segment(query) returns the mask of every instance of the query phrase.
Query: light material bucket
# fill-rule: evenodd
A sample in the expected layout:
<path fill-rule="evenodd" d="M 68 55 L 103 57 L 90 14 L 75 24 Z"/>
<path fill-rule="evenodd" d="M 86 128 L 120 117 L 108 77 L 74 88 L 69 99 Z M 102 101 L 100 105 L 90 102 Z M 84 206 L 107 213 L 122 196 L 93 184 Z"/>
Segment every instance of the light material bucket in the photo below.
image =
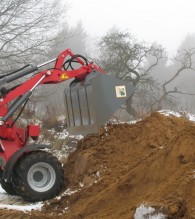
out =
<path fill-rule="evenodd" d="M 70 87 L 70 88 L 65 90 L 65 94 L 66 114 L 67 118 L 68 130 L 69 134 L 74 135 L 85 135 L 89 134 L 98 133 L 100 126 L 101 128 L 124 102 L 133 94 L 134 90 L 134 86 L 130 84 L 120 80 L 114 77 L 102 74 L 96 72 L 89 75 L 86 79 L 84 83 L 82 82 Z"/>

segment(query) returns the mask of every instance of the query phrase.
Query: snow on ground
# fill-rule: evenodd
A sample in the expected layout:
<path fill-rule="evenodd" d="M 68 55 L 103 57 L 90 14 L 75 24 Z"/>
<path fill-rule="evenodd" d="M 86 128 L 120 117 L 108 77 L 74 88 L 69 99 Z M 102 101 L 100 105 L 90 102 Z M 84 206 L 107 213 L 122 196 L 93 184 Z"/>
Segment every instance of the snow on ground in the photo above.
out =
<path fill-rule="evenodd" d="M 136 209 L 136 211 L 134 215 L 134 219 L 147 219 L 145 218 L 150 219 L 164 219 L 166 218 L 165 215 L 159 212 L 155 212 L 157 211 L 153 208 L 149 206 L 142 204 Z"/>
<path fill-rule="evenodd" d="M 79 191 L 80 190 L 71 190 L 69 187 L 68 189 L 64 191 L 61 195 L 56 197 L 57 200 L 59 200 L 64 196 L 68 195 L 69 196 Z"/>
<path fill-rule="evenodd" d="M 117 119 L 110 119 L 107 124 L 113 124 L 111 125 L 116 124 L 127 124 L 125 123 L 130 124 L 134 124 L 138 122 L 139 121 L 141 121 L 141 119 L 135 120 L 126 121 L 122 121 Z"/>
<path fill-rule="evenodd" d="M 26 202 L 20 197 L 16 196 L 11 196 L 6 193 L 2 188 L 0 185 L 0 209 L 9 209 L 23 211 L 40 210 L 43 205 L 43 202 L 32 203 Z"/>
<path fill-rule="evenodd" d="M 168 110 L 162 110 L 158 112 L 166 116 L 172 116 L 181 117 L 181 113 Z"/>
<path fill-rule="evenodd" d="M 178 112 L 176 112 L 168 110 L 162 110 L 158 112 L 160 112 L 160 113 L 166 116 L 173 116 L 180 117 L 184 117 L 190 120 L 191 121 L 195 122 L 195 115 L 193 114 L 188 113 L 184 111 Z"/>
<path fill-rule="evenodd" d="M 189 120 L 195 122 L 195 115 L 193 114 L 188 114 L 188 116 Z"/>
<path fill-rule="evenodd" d="M 8 195 L 4 189 L 0 186 L 0 209 L 6 209 L 22 211 L 24 212 L 34 210 L 41 210 L 42 206 L 47 203 L 47 201 L 43 202 L 30 203 L 25 201 L 20 197 L 16 196 Z M 68 189 L 64 191 L 61 195 L 57 196 L 56 199 L 60 200 L 63 196 L 68 195 L 70 196 L 71 195 L 79 191 L 77 190 L 71 190 L 69 187 Z M 67 210 L 66 208 L 65 210 Z"/>
<path fill-rule="evenodd" d="M 41 209 L 45 202 L 46 204 L 47 202 L 48 201 L 42 202 L 30 203 L 23 200 L 21 197 L 8 195 L 5 191 L 5 189 L 4 191 L 0 185 L 0 209 L 8 209 L 22 211 L 27 212 L 25 211 L 37 210 L 41 210 Z M 66 195 L 70 195 L 69 196 L 75 193 L 76 192 L 78 192 L 78 190 L 72 190 L 68 188 L 68 189 L 61 194 L 61 195 L 56 197 L 56 199 L 60 200 L 61 198 L 62 197 Z"/>
<path fill-rule="evenodd" d="M 63 130 L 62 132 L 57 132 L 54 137 L 57 139 L 66 139 L 68 135 L 68 134 L 67 130 Z"/>

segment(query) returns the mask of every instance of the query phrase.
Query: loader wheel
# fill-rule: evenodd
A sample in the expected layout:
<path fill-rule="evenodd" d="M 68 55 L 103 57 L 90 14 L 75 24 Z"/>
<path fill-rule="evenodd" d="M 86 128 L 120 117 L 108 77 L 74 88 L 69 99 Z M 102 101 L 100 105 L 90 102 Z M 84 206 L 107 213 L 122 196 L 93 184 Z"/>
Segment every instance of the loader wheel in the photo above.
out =
<path fill-rule="evenodd" d="M 2 179 L 3 173 L 2 169 L 0 172 L 0 182 L 1 186 L 8 194 L 13 195 L 17 195 L 16 191 L 14 190 L 13 185 L 11 182 L 6 182 Z"/>
<path fill-rule="evenodd" d="M 57 158 L 48 153 L 44 151 L 37 151 L 26 154 L 22 157 L 16 165 L 14 169 L 13 180 L 13 185 L 16 192 L 26 200 L 31 202 L 47 200 L 56 196 L 61 192 L 65 185 L 64 172 L 62 167 Z"/>
<path fill-rule="evenodd" d="M 17 193 L 14 188 L 12 183 L 8 182 L 6 182 L 2 179 L 0 180 L 1 186 L 9 195 L 17 195 Z"/>

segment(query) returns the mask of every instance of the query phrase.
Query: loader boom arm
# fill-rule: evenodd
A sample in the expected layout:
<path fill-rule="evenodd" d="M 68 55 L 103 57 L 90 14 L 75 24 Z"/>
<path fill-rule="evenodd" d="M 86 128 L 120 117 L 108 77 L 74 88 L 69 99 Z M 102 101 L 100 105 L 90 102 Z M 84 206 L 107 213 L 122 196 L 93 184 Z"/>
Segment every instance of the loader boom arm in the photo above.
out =
<path fill-rule="evenodd" d="M 1 97 L 0 102 L 0 109 L 6 105 L 13 101 L 7 112 L 1 111 L 5 113 L 0 115 L 2 118 L 0 123 L 6 122 L 13 114 L 31 95 L 33 91 L 38 85 L 45 84 L 53 84 L 60 83 L 73 78 L 77 78 L 80 81 L 84 80 L 86 76 L 95 70 L 100 72 L 104 75 L 104 71 L 96 65 L 92 63 L 86 63 L 81 59 L 79 55 L 74 55 L 69 48 L 60 53 L 57 59 L 53 59 L 52 61 L 56 61 L 54 67 L 55 68 L 44 70 L 32 76 L 32 77 L 17 87 L 13 89 L 6 94 Z M 80 66 L 76 69 L 69 70 L 64 68 L 65 61 L 69 55 L 74 61 L 75 59 Z M 0 79 L 0 84 L 5 84 L 17 79 L 21 76 L 22 77 L 28 74 L 32 73 L 31 69 L 29 71 L 27 70 L 18 73 L 19 76 L 12 76 L 5 79 Z M 45 63 L 33 68 L 31 68 L 35 71 L 44 65 L 50 63 L 48 62 Z"/>

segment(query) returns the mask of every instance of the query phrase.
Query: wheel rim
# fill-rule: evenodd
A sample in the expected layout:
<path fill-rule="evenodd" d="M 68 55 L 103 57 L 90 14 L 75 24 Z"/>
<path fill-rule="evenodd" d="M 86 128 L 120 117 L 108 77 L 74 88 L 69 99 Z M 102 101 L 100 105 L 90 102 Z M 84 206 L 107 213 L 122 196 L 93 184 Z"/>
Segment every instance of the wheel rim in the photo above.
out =
<path fill-rule="evenodd" d="M 38 192 L 43 192 L 47 191 L 52 188 L 56 180 L 56 175 L 54 170 L 52 166 L 48 164 L 43 162 L 41 162 L 34 164 L 29 170 L 27 176 L 27 180 L 30 187 L 34 190 Z"/>

